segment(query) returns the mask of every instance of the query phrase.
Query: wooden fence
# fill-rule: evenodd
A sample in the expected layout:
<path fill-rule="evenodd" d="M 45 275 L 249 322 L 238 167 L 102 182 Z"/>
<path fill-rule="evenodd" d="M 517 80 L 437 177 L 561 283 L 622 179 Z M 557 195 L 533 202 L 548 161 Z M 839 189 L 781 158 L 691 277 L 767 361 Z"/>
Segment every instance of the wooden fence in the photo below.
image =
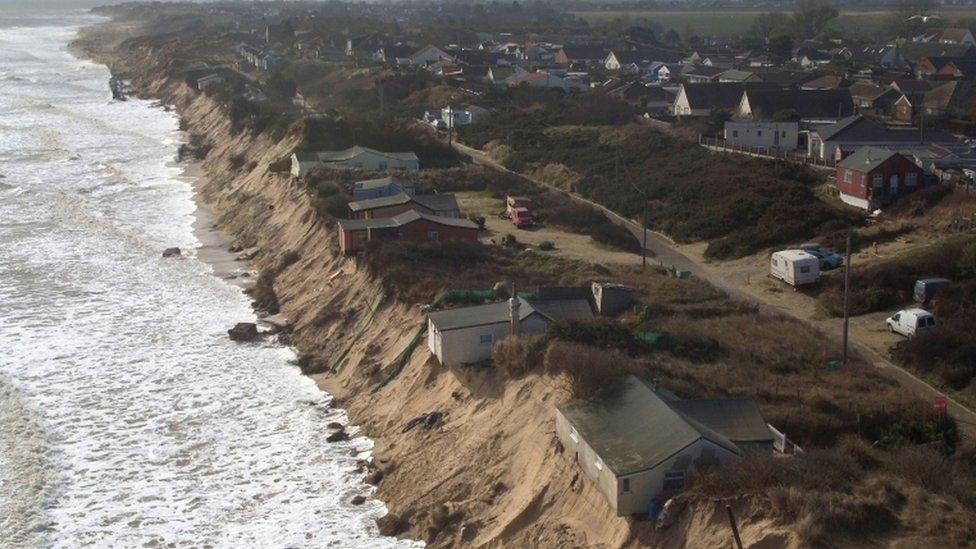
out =
<path fill-rule="evenodd" d="M 708 137 L 703 135 L 699 135 L 699 144 L 711 150 L 741 154 L 757 157 L 783 161 L 800 164 L 820 169 L 831 170 L 835 169 L 835 162 L 832 158 L 825 161 L 815 157 L 810 157 L 804 154 L 771 147 L 752 147 L 730 143 L 724 139 Z"/>

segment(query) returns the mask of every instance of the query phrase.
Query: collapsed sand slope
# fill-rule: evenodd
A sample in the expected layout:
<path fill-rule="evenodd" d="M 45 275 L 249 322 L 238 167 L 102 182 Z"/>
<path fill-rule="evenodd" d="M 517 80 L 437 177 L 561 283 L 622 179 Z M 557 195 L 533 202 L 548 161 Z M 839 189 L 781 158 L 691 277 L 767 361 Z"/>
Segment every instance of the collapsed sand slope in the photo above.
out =
<path fill-rule="evenodd" d="M 263 252 L 255 259 L 260 268 L 274 267 L 285 252 L 295 252 L 301 258 L 279 274 L 274 285 L 284 314 L 294 322 L 294 341 L 301 352 L 313 354 L 323 365 L 332 365 L 339 356 L 338 371 L 314 376 L 374 441 L 385 474 L 377 495 L 392 511 L 384 523 L 385 530 L 407 537 L 426 539 L 436 546 L 563 546 L 698 545 L 697 540 L 728 540 L 727 523 L 695 514 L 664 532 L 654 532 L 650 523 L 614 517 L 603 498 L 556 447 L 552 407 L 568 397 L 556 379 L 534 374 L 512 381 L 499 371 L 482 368 L 443 368 L 430 361 L 423 341 L 414 351 L 401 373 L 382 389 L 377 382 L 389 373 L 390 366 L 424 323 L 419 309 L 385 296 L 382 285 L 338 252 L 334 227 L 316 216 L 307 193 L 286 174 L 269 173 L 268 165 L 288 155 L 298 142 L 294 135 L 278 142 L 245 133 L 232 136 L 228 119 L 218 105 L 181 84 L 155 82 L 147 89 L 175 104 L 194 132 L 204 134 L 214 146 L 202 165 L 210 180 L 201 187 L 201 197 L 215 212 L 220 225 L 243 246 L 258 246 Z M 431 411 L 445 413 L 442 426 L 401 433 L 404 424 L 418 414 Z M 232 169 L 230 158 L 239 154 L 258 163 L 249 173 Z M 765 521 L 759 529 L 743 524 L 743 534 L 752 541 L 765 536 Z"/>

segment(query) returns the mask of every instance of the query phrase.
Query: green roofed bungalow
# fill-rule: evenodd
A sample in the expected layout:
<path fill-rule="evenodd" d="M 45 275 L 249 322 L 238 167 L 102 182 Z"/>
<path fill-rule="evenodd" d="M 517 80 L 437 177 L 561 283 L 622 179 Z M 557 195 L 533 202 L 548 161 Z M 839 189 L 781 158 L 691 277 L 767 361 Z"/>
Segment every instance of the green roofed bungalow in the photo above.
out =
<path fill-rule="evenodd" d="M 685 488 L 698 473 L 731 462 L 747 452 L 772 453 L 774 437 L 754 401 L 750 399 L 681 400 L 664 390 L 655 388 L 636 376 L 628 375 L 600 391 L 590 399 L 573 401 L 556 408 L 556 432 L 567 453 L 605 496 L 618 517 L 648 512 L 652 500 L 664 498 Z"/>

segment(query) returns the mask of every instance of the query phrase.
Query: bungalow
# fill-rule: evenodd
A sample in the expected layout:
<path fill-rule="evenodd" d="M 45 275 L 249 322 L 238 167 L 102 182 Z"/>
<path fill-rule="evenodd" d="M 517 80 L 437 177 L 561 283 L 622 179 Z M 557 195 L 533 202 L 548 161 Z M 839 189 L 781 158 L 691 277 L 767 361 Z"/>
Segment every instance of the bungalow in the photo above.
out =
<path fill-rule="evenodd" d="M 718 76 L 718 82 L 723 83 L 759 83 L 763 80 L 754 72 L 735 69 L 731 69 L 723 72 Z"/>
<path fill-rule="evenodd" d="M 877 147 L 897 150 L 907 146 L 923 144 L 937 144 L 947 146 L 958 144 L 958 140 L 950 134 L 940 130 L 928 129 L 923 132 L 920 128 L 904 127 L 893 128 L 884 126 L 861 115 L 854 115 L 832 124 L 820 127 L 810 132 L 808 143 L 808 155 L 822 160 L 837 159 L 863 147 Z"/>
<path fill-rule="evenodd" d="M 707 83 L 718 82 L 720 77 L 727 69 L 702 65 L 689 67 L 683 74 L 689 83 Z"/>
<path fill-rule="evenodd" d="M 436 216 L 414 210 L 410 210 L 395 216 L 387 218 L 338 220 L 340 249 L 343 253 L 350 254 L 359 250 L 368 242 L 374 240 L 408 240 L 418 242 L 433 242 L 451 240 L 461 240 L 476 242 L 478 237 L 478 226 L 469 220 Z"/>
<path fill-rule="evenodd" d="M 736 114 L 736 118 L 756 120 L 770 120 L 778 113 L 785 111 L 794 111 L 799 114 L 800 120 L 805 122 L 824 121 L 835 121 L 853 114 L 853 102 L 849 91 L 845 89 L 831 90 L 798 90 L 794 89 L 784 90 L 764 88 L 746 89 L 741 98 Z"/>
<path fill-rule="evenodd" d="M 442 61 L 449 62 L 453 61 L 453 56 L 432 45 L 428 45 L 408 57 L 406 65 L 424 67 L 437 62 Z"/>
<path fill-rule="evenodd" d="M 863 147 L 840 162 L 836 166 L 835 183 L 842 201 L 848 204 L 871 211 L 878 209 L 892 202 L 899 197 L 915 190 L 922 184 L 925 173 L 919 166 L 904 156 L 891 150 L 874 147 Z"/>
<path fill-rule="evenodd" d="M 198 91 L 203 91 L 210 87 L 224 82 L 224 77 L 216 73 L 212 73 L 196 80 L 196 87 Z"/>
<path fill-rule="evenodd" d="M 537 72 L 527 73 L 511 77 L 507 81 L 508 87 L 517 87 L 521 85 L 532 87 L 554 89 L 559 89 L 565 92 L 586 90 L 586 87 L 578 82 L 565 78 L 559 76 L 550 71 L 545 72 Z"/>
<path fill-rule="evenodd" d="M 441 119 L 444 120 L 447 128 L 451 128 L 455 126 L 465 125 L 473 123 L 489 115 L 490 111 L 482 107 L 474 105 L 469 105 L 462 107 L 448 106 L 441 109 Z"/>
<path fill-rule="evenodd" d="M 976 55 L 976 47 L 970 44 L 954 44 L 926 43 L 906 42 L 900 46 L 899 52 L 905 61 L 914 65 L 925 58 L 938 57 L 971 57 Z"/>
<path fill-rule="evenodd" d="M 660 501 L 688 487 L 698 473 L 730 463 L 751 452 L 772 453 L 774 437 L 753 399 L 682 400 L 632 375 L 628 375 L 590 398 L 572 401 L 555 409 L 556 434 L 564 450 L 603 495 L 618 517 L 648 512 L 654 500 Z"/>
<path fill-rule="evenodd" d="M 291 174 L 299 178 L 304 177 L 312 167 L 324 167 L 339 170 L 381 171 L 389 169 L 402 169 L 410 171 L 419 171 L 419 160 L 414 152 L 383 152 L 360 146 L 355 146 L 342 151 L 307 152 L 297 151 L 292 154 Z"/>
<path fill-rule="evenodd" d="M 412 195 L 400 193 L 388 196 L 353 201 L 348 204 L 351 215 L 354 219 L 366 219 L 389 218 L 410 210 L 416 210 L 424 213 L 443 217 L 460 218 L 460 210 L 454 194 Z"/>
<path fill-rule="evenodd" d="M 770 148 L 791 151 L 797 149 L 798 145 L 799 129 L 797 122 L 760 122 L 738 121 L 726 121 L 724 128 L 724 137 L 727 142 L 738 146 Z"/>
<path fill-rule="evenodd" d="M 849 90 L 856 109 L 860 113 L 872 116 L 885 116 L 893 111 L 895 102 L 902 97 L 901 93 L 894 89 L 889 87 L 884 88 L 873 83 L 859 82 L 850 86 Z"/>
<path fill-rule="evenodd" d="M 353 200 L 362 200 L 385 197 L 403 193 L 409 196 L 416 195 L 416 183 L 391 176 L 382 178 L 358 181 L 353 184 L 352 193 Z"/>
<path fill-rule="evenodd" d="M 674 116 L 708 116 L 714 109 L 722 109 L 732 111 L 736 109 L 740 103 L 746 86 L 738 83 L 712 83 L 708 84 L 686 84 L 682 85 L 674 102 L 673 111 Z"/>
<path fill-rule="evenodd" d="M 832 57 L 830 53 L 810 47 L 800 47 L 794 52 L 793 61 L 799 64 L 803 67 L 808 68 L 831 63 Z"/>
<path fill-rule="evenodd" d="M 939 29 L 930 29 L 920 35 L 914 37 L 912 42 L 925 43 L 952 44 L 966 44 L 976 46 L 976 40 L 970 30 L 966 28 L 943 28 Z"/>
<path fill-rule="evenodd" d="M 552 320 L 530 305 L 525 299 L 518 297 L 503 302 L 444 310 L 430 313 L 428 317 L 428 346 L 431 352 L 442 365 L 470 364 L 490 359 L 493 344 L 515 333 L 536 333 L 546 331 Z"/>
<path fill-rule="evenodd" d="M 591 65 L 603 63 L 609 53 L 609 48 L 603 45 L 583 44 L 565 44 L 554 54 L 554 62 L 560 65 L 566 66 L 577 65 Z"/>

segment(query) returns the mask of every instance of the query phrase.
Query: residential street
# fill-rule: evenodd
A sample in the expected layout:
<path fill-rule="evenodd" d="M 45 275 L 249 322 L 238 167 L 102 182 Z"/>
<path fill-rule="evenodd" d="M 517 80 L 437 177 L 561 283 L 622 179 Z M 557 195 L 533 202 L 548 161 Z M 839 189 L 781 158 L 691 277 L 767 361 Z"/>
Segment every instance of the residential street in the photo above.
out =
<path fill-rule="evenodd" d="M 730 276 L 722 270 L 722 266 L 690 258 L 679 250 L 675 243 L 662 234 L 648 230 L 646 238 L 646 249 L 649 262 L 691 270 L 694 274 L 726 292 L 732 297 L 757 306 L 760 311 L 784 314 L 802 321 L 822 331 L 836 344 L 837 350 L 836 356 L 840 358 L 843 320 L 835 318 L 820 319 L 804 312 L 782 307 L 772 303 L 762 295 L 747 290 L 749 277 L 740 273 Z M 934 397 L 943 393 L 923 380 L 893 363 L 858 339 L 855 329 L 850 330 L 851 350 L 878 369 L 879 373 L 894 380 L 930 404 Z M 948 412 L 958 423 L 962 435 L 968 438 L 976 438 L 976 413 L 949 397 Z M 640 223 L 625 218 L 606 208 L 573 193 L 569 193 L 573 199 L 590 205 L 604 212 L 612 221 L 627 228 L 641 241 L 643 237 Z M 484 153 L 455 141 L 453 145 L 456 150 L 469 156 L 473 163 L 490 167 L 497 170 L 514 173 Z M 536 184 L 550 186 L 540 181 L 533 180 Z M 756 274 L 765 276 L 764 272 Z"/>

